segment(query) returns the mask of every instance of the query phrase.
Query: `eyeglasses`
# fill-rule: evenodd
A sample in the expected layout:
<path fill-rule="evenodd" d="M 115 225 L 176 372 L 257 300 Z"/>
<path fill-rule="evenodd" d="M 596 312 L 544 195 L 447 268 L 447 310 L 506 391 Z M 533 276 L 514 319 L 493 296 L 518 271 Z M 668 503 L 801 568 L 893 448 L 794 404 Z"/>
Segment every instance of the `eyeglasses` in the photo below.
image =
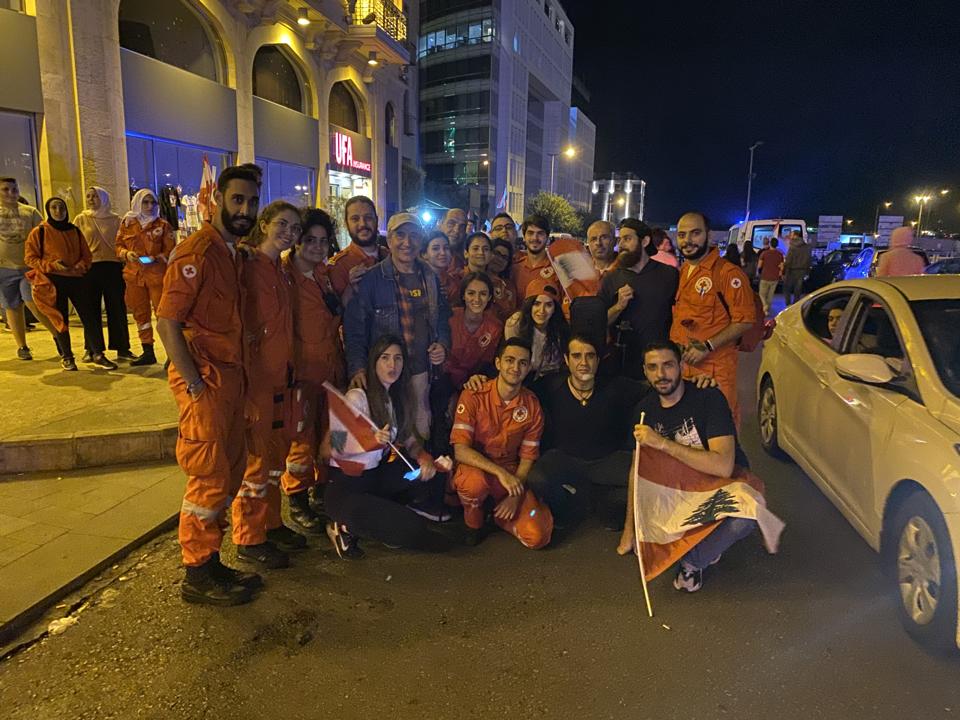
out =
<path fill-rule="evenodd" d="M 273 220 L 271 224 L 275 225 L 280 231 L 293 233 L 298 236 L 302 233 L 302 226 L 298 224 L 290 224 L 287 220 L 282 219 Z"/>

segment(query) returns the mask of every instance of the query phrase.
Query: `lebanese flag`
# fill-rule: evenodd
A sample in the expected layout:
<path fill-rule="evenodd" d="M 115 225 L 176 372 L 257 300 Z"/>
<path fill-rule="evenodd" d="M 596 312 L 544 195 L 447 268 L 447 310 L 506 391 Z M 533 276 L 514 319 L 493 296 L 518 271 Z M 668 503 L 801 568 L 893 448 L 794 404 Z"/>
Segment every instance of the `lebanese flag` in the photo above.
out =
<path fill-rule="evenodd" d="M 328 382 L 324 382 L 329 411 L 330 428 L 329 433 L 331 449 L 336 454 L 336 463 L 345 474 L 356 477 L 360 476 L 364 469 L 363 464 L 351 461 L 349 457 L 383 448 L 374 435 L 375 425 L 372 420 L 355 409 L 346 398 Z"/>
<path fill-rule="evenodd" d="M 722 478 L 699 472 L 657 450 L 645 447 L 640 449 L 635 466 L 634 514 L 636 534 L 642 556 L 646 580 L 652 580 L 679 560 L 692 548 L 717 528 L 724 517 L 738 517 L 756 520 L 768 552 L 775 553 L 785 524 L 766 508 L 763 481 L 748 470 L 736 466 L 732 478 Z"/>
<path fill-rule="evenodd" d="M 547 247 L 547 254 L 553 268 L 569 300 L 582 296 L 595 296 L 600 290 L 600 277 L 587 250 L 580 241 L 572 238 L 559 238 Z"/>
<path fill-rule="evenodd" d="M 197 206 L 197 211 L 201 222 L 212 222 L 213 214 L 213 194 L 216 184 L 215 170 L 210 164 L 205 153 L 202 158 L 202 167 L 200 187 L 198 195 Z"/>

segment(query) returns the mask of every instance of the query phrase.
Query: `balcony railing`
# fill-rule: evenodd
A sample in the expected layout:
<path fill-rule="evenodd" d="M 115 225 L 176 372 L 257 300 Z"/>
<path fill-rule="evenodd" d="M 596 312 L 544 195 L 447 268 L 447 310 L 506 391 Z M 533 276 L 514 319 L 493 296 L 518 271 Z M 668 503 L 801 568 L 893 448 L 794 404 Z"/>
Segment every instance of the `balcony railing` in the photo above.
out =
<path fill-rule="evenodd" d="M 373 15 L 377 25 L 398 42 L 405 43 L 407 38 L 407 19 L 403 12 L 399 9 L 389 0 L 357 0 L 353 17 L 355 25 L 363 25 L 365 20 Z"/>

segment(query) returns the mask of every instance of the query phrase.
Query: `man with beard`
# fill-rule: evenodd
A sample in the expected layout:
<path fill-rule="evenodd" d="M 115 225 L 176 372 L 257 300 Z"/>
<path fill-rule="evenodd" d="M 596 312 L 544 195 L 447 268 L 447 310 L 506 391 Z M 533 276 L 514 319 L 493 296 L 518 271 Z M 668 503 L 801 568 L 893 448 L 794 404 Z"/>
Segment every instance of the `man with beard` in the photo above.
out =
<path fill-rule="evenodd" d="M 644 416 L 644 422 L 634 426 L 634 437 L 639 446 L 655 448 L 698 472 L 730 479 L 736 466 L 747 469 L 750 465 L 739 444 L 730 410 L 722 394 L 715 388 L 696 388 L 685 382 L 682 375 L 681 349 L 672 342 L 648 345 L 643 356 L 644 368 L 648 382 L 656 392 L 643 400 L 637 408 L 637 417 Z M 703 569 L 718 562 L 724 552 L 737 541 L 752 533 L 757 526 L 756 520 L 727 516 L 714 531 L 688 551 L 683 557 L 673 586 L 678 590 L 694 592 L 701 588 Z M 625 525 L 618 551 L 621 555 L 630 552 L 634 545 L 634 528 L 632 507 L 629 503 Z"/>
<path fill-rule="evenodd" d="M 656 250 L 652 243 L 652 230 L 634 217 L 621 220 L 619 231 L 619 254 L 616 267 L 604 275 L 599 294 L 607 308 L 607 320 L 619 347 L 620 372 L 643 381 L 642 349 L 652 342 L 663 342 L 669 337 L 673 304 L 679 281 L 679 273 L 675 268 L 651 260 Z"/>
<path fill-rule="evenodd" d="M 517 239 L 518 237 L 516 225 L 512 217 L 507 212 L 501 212 L 492 219 L 489 235 L 492 240 L 503 239 L 510 243 L 513 248 L 517 250 Z"/>
<path fill-rule="evenodd" d="M 451 270 L 463 268 L 465 264 L 464 251 L 464 245 L 466 237 L 467 216 L 464 210 L 457 208 L 450 208 L 439 225 L 439 229 L 448 237 L 452 259 Z"/>
<path fill-rule="evenodd" d="M 330 260 L 328 275 L 334 290 L 341 298 L 341 302 L 345 305 L 356 288 L 361 277 L 371 268 L 386 257 L 387 251 L 378 244 L 378 218 L 375 205 L 369 197 L 357 195 L 347 200 L 344 211 L 344 223 L 351 240 L 350 244 Z"/>
<path fill-rule="evenodd" d="M 532 215 L 526 218 L 521 226 L 521 233 L 527 249 L 526 252 L 519 252 L 514 259 L 513 276 L 515 287 L 515 297 L 520 298 L 525 297 L 527 288 L 530 282 L 536 278 L 541 277 L 547 280 L 555 275 L 546 251 L 550 232 L 550 223 L 544 216 Z"/>
<path fill-rule="evenodd" d="M 602 279 L 608 272 L 612 270 L 617 259 L 617 254 L 614 248 L 616 239 L 613 225 L 609 222 L 600 220 L 593 223 L 587 228 L 587 247 L 592 257 L 595 268 Z"/>
<path fill-rule="evenodd" d="M 181 586 L 181 597 L 188 602 L 227 606 L 248 602 L 262 582 L 259 576 L 225 567 L 219 557 L 225 512 L 241 486 L 246 462 L 244 385 L 245 379 L 240 272 L 243 258 L 237 251 L 237 242 L 252 230 L 257 216 L 260 190 L 254 172 L 231 166 L 220 174 L 213 197 L 217 209 L 212 220 L 174 249 L 165 274 L 162 298 L 157 310 L 158 331 L 170 359 L 169 382 L 180 412 L 176 457 L 188 479 L 179 518 L 179 539 L 187 575 Z"/>
<path fill-rule="evenodd" d="M 739 426 L 736 380 L 738 356 L 737 341 L 757 320 L 754 294 L 748 278 L 741 268 L 721 258 L 717 249 L 708 245 L 709 222 L 702 212 L 688 212 L 678 221 L 677 238 L 680 251 L 685 260 L 676 297 L 670 339 L 682 347 L 686 378 L 702 373 L 715 378 L 731 409 L 735 422 Z"/>

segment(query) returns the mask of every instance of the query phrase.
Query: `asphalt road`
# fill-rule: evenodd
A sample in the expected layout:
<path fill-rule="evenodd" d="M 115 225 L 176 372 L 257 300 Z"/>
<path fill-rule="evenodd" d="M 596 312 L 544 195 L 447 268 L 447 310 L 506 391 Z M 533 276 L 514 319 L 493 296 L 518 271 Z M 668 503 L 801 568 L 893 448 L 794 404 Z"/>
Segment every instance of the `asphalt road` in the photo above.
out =
<path fill-rule="evenodd" d="M 692 596 L 674 591 L 666 574 L 652 584 L 655 619 L 646 618 L 635 560 L 615 555 L 617 535 L 592 524 L 547 551 L 531 552 L 501 533 L 477 547 L 438 557 L 391 551 L 368 544 L 366 560 L 340 562 L 324 542 L 298 557 L 295 567 L 268 576 L 268 586 L 253 605 L 224 610 L 184 606 L 178 598 L 178 553 L 173 533 L 159 539 L 67 601 L 83 608 L 65 633 L 38 641 L 0 663 L 0 716 L 6 719 L 87 718 L 339 718 L 627 718 L 933 718 L 960 715 L 960 659 L 928 654 L 901 630 L 875 555 L 795 465 L 767 458 L 759 448 L 750 373 L 759 359 L 751 356 L 742 371 L 743 443 L 756 471 L 767 483 L 770 507 L 788 523 L 779 556 L 767 556 L 757 537 L 739 543 L 707 577 L 702 591 Z"/>

